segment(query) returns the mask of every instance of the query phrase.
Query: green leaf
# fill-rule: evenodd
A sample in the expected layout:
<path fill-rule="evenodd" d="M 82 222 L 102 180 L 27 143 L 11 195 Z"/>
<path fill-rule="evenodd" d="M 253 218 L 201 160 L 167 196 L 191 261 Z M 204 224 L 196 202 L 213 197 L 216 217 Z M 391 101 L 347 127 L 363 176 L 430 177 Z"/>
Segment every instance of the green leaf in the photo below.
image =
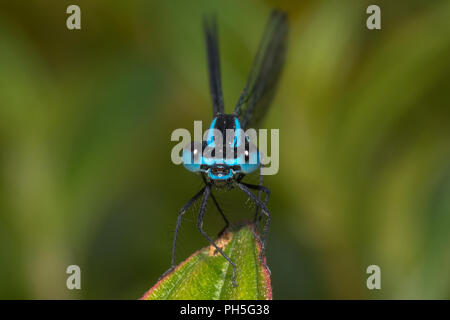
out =
<path fill-rule="evenodd" d="M 269 273 L 259 259 L 260 245 L 254 235 L 254 225 L 233 226 L 215 242 L 231 259 L 237 265 L 236 278 L 237 287 L 233 287 L 232 280 L 232 267 L 216 249 L 211 245 L 196 252 L 178 266 L 170 273 L 156 283 L 141 299 L 146 300 L 178 300 L 182 299 L 189 300 L 267 300 L 272 299 L 272 291 Z"/>

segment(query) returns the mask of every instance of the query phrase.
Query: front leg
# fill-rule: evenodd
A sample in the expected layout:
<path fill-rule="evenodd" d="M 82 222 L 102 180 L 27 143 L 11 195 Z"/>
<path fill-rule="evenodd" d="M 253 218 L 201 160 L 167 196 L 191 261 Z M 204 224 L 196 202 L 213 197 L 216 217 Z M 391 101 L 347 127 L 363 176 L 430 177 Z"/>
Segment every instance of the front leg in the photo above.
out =
<path fill-rule="evenodd" d="M 251 189 L 257 190 L 258 194 L 257 198 L 259 201 L 261 197 L 261 193 L 264 192 L 266 195 L 264 202 L 264 203 L 267 207 L 267 205 L 270 195 L 270 190 L 266 187 L 262 185 L 263 176 L 262 175 L 260 171 L 259 181 L 258 185 L 243 183 L 241 183 Z M 253 222 L 257 229 L 258 225 L 262 218 L 262 215 L 260 215 L 260 207 L 258 206 L 257 205 L 256 209 Z"/>
<path fill-rule="evenodd" d="M 178 214 L 177 220 L 174 237 L 172 248 L 171 267 L 163 273 L 163 274 L 158 280 L 158 281 L 171 272 L 175 267 L 175 253 L 177 237 L 180 225 L 181 225 L 181 220 L 183 215 L 194 202 L 203 194 L 206 187 L 203 187 L 200 191 L 191 198 L 183 207 Z"/>
<path fill-rule="evenodd" d="M 211 197 L 215 205 L 223 219 L 225 223 L 225 225 L 218 234 L 219 237 L 223 234 L 225 230 L 227 230 L 229 226 L 229 222 L 215 197 L 212 192 L 212 189 L 211 191 Z M 203 175 L 202 174 L 202 178 L 205 184 L 209 184 L 208 183 Z"/>
<path fill-rule="evenodd" d="M 237 286 L 235 278 L 236 270 L 236 266 L 234 262 L 226 255 L 206 233 L 202 228 L 203 224 L 203 220 L 206 209 L 207 202 L 211 194 L 211 186 L 207 185 L 205 188 L 203 195 L 202 203 L 200 209 L 198 217 L 197 226 L 201 234 L 208 240 L 210 244 L 214 246 L 217 251 L 231 264 L 233 268 L 232 279 L 232 283 L 235 288 Z"/>
<path fill-rule="evenodd" d="M 261 248 L 259 258 L 260 260 L 266 268 L 270 275 L 271 272 L 263 258 L 265 249 L 266 240 L 268 232 L 270 225 L 270 220 L 271 216 L 266 204 L 256 197 L 250 189 L 250 188 L 258 190 L 261 190 L 267 194 L 267 196 L 271 194 L 268 188 L 262 186 L 246 184 L 247 183 L 238 183 L 239 188 L 251 198 L 267 217 L 266 223 L 264 227 L 263 233 L 263 237 L 262 241 L 257 237 L 261 245 Z"/>
<path fill-rule="evenodd" d="M 257 206 L 255 210 L 255 214 L 254 216 L 253 223 L 255 224 L 255 228 L 257 228 L 257 226 L 259 223 L 262 217 L 262 215 L 260 215 L 260 208 Z M 259 174 L 259 181 L 258 185 L 262 187 L 263 185 L 262 164 L 260 167 Z M 262 191 L 260 188 L 258 191 L 258 199 L 261 199 L 261 195 Z M 267 205 L 269 195 L 266 195 L 265 204 Z"/>

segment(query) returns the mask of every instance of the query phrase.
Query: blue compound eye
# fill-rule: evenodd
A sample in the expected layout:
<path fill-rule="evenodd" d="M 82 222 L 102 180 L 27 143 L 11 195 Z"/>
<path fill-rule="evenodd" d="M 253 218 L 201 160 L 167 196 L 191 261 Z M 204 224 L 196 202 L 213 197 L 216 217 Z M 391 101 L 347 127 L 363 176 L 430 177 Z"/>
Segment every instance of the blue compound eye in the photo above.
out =
<path fill-rule="evenodd" d="M 258 169 L 261 164 L 261 156 L 259 151 L 255 145 L 249 142 L 247 142 L 242 154 L 239 155 L 238 160 L 239 158 L 239 163 L 241 167 L 241 171 L 245 174 L 248 174 Z"/>
<path fill-rule="evenodd" d="M 182 159 L 184 167 L 188 170 L 192 172 L 199 172 L 200 170 L 201 163 L 202 147 L 202 143 L 198 142 L 193 142 L 189 144 L 183 149 Z"/>

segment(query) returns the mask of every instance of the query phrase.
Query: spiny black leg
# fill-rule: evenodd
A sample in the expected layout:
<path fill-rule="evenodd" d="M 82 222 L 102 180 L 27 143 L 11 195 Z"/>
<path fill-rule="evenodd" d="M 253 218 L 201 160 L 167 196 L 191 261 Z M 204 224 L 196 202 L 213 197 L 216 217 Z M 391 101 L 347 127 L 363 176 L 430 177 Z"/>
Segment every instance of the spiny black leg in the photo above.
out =
<path fill-rule="evenodd" d="M 244 185 L 251 189 L 258 190 L 258 200 L 260 200 L 259 194 L 263 191 L 266 195 L 264 203 L 266 206 L 267 207 L 268 200 L 270 196 L 270 190 L 266 187 L 262 186 L 261 184 L 257 185 L 242 183 Z M 259 216 L 259 218 L 255 223 L 255 231 L 257 227 L 262 217 L 263 216 Z M 256 232 L 254 232 L 255 237 L 256 237 L 261 244 L 262 244 L 260 237 L 258 236 Z M 257 207 L 259 209 L 260 209 L 258 205 Z M 261 178 L 260 182 L 262 180 Z"/>
<path fill-rule="evenodd" d="M 261 184 L 257 185 L 250 184 L 246 183 L 240 183 L 251 189 L 258 190 L 258 195 L 257 199 L 260 201 L 261 201 L 260 196 L 261 192 L 264 192 L 266 195 L 264 202 L 264 203 L 267 207 L 267 205 L 270 195 L 270 190 L 266 187 Z M 260 221 L 262 217 L 263 216 L 259 216 L 258 220 Z M 257 208 L 257 209 L 261 209 L 260 208 L 258 205 Z M 258 212 L 260 210 L 256 211 Z M 256 214 L 255 217 L 256 219 Z"/>
<path fill-rule="evenodd" d="M 269 196 L 270 192 L 266 187 L 256 185 L 252 185 L 243 183 L 238 183 L 239 188 L 251 198 L 255 203 L 255 204 L 261 208 L 263 213 L 267 216 L 267 220 L 264 229 L 263 234 L 263 238 L 262 243 L 259 238 L 261 245 L 261 249 L 259 258 L 266 268 L 270 275 L 271 274 L 270 270 L 266 264 L 263 259 L 265 249 L 265 245 L 268 232 L 270 225 L 270 219 L 271 215 L 265 203 L 264 203 L 254 195 L 250 188 L 258 190 L 262 190 L 264 192 Z"/>
<path fill-rule="evenodd" d="M 183 207 L 178 214 L 173 243 L 172 249 L 171 266 L 158 280 L 162 278 L 169 273 L 175 268 L 175 252 L 177 237 L 178 231 L 181 224 L 181 220 L 182 216 L 193 203 L 203 194 L 206 187 L 207 186 L 205 186 L 186 203 Z"/>
<path fill-rule="evenodd" d="M 251 189 L 258 190 L 258 200 L 260 200 L 259 194 L 263 191 L 266 195 L 264 203 L 267 207 L 268 200 L 270 196 L 270 190 L 266 187 L 262 186 L 261 184 L 257 185 L 242 183 L 244 185 Z M 259 236 L 256 231 L 259 223 L 262 219 L 262 215 L 258 217 L 258 220 L 254 221 L 254 235 L 257 239 L 262 246 L 262 242 Z M 257 205 L 257 209 L 260 209 L 259 205 L 258 207 Z"/>
<path fill-rule="evenodd" d="M 259 188 L 257 188 L 258 192 L 258 199 L 261 199 L 261 194 L 264 190 L 263 183 L 262 166 L 260 166 L 259 181 Z M 260 215 L 260 208 L 258 205 L 256 208 L 253 222 L 256 229 L 258 226 L 258 225 L 262 218 L 262 215 Z M 270 194 L 270 190 L 266 195 L 265 202 L 263 202 L 267 205 Z M 253 185 L 246 185 L 251 188 L 252 188 Z M 268 190 L 267 188 L 264 189 Z"/>
<path fill-rule="evenodd" d="M 220 254 L 231 264 L 233 268 L 232 281 L 234 287 L 238 286 L 237 285 L 235 280 L 236 266 L 232 260 L 224 253 L 206 233 L 202 228 L 203 224 L 203 220 L 206 209 L 207 202 L 211 194 L 211 188 L 208 184 L 205 188 L 203 195 L 202 203 L 200 209 L 198 217 L 197 226 L 201 234 L 209 241 L 211 245 L 213 245 Z"/>
<path fill-rule="evenodd" d="M 225 225 L 222 229 L 218 234 L 219 238 L 223 233 L 229 226 L 229 222 L 219 205 L 211 190 L 211 197 L 213 200 L 216 206 L 216 207 L 221 215 L 224 221 L 225 221 Z M 204 176 L 202 176 L 203 180 L 206 183 L 204 184 L 208 184 Z"/>

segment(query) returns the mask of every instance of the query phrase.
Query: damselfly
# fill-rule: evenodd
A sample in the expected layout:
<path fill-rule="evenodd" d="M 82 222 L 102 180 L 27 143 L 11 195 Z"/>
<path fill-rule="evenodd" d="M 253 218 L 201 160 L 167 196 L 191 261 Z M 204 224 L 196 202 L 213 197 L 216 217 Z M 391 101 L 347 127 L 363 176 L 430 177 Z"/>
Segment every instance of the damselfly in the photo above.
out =
<path fill-rule="evenodd" d="M 263 239 L 257 236 L 261 246 L 259 259 L 269 271 L 263 258 L 267 234 L 269 229 L 270 221 L 270 213 L 267 207 L 267 203 L 270 193 L 269 189 L 262 185 L 261 160 L 259 151 L 250 141 L 247 136 L 236 133 L 251 128 L 258 129 L 274 96 L 284 62 L 288 29 L 286 13 L 274 10 L 268 21 L 246 85 L 241 94 L 233 113 L 225 115 L 221 83 L 217 27 L 215 17 L 208 17 L 204 19 L 204 29 L 208 61 L 210 89 L 212 99 L 213 119 L 205 140 L 201 142 L 193 142 L 183 149 L 183 165 L 190 171 L 200 174 L 205 185 L 199 192 L 192 197 L 180 211 L 178 215 L 172 250 L 171 268 L 164 275 L 172 271 L 175 266 L 175 247 L 182 216 L 193 203 L 202 197 L 201 205 L 198 215 L 197 226 L 200 232 L 233 267 L 233 285 L 235 286 L 236 265 L 216 244 L 206 233 L 203 229 L 203 219 L 209 198 L 211 198 L 226 223 L 224 231 L 230 224 L 213 194 L 214 188 L 240 188 L 257 206 L 254 218 L 255 226 L 262 219 L 262 213 L 267 217 L 263 232 Z M 248 174 L 259 169 L 259 185 L 244 183 L 243 178 Z M 224 139 L 230 131 L 234 132 L 231 139 Z M 262 193 L 266 194 L 264 202 L 260 199 Z M 258 191 L 257 197 L 252 190 Z M 231 151 L 231 158 L 228 151 Z"/>

